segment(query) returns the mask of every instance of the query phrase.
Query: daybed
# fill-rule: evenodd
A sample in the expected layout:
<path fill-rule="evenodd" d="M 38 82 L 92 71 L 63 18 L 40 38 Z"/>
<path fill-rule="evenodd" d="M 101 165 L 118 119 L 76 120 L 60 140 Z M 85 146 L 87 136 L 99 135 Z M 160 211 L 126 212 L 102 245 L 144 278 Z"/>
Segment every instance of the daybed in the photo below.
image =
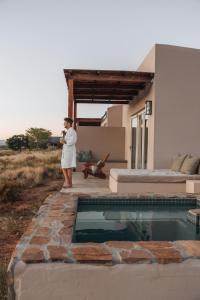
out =
<path fill-rule="evenodd" d="M 115 193 L 145 193 L 149 192 L 156 193 L 178 193 L 186 191 L 186 180 L 200 180 L 200 174 L 189 175 L 167 169 L 158 170 L 136 169 L 111 169 L 110 171 L 109 184 L 110 190 Z"/>

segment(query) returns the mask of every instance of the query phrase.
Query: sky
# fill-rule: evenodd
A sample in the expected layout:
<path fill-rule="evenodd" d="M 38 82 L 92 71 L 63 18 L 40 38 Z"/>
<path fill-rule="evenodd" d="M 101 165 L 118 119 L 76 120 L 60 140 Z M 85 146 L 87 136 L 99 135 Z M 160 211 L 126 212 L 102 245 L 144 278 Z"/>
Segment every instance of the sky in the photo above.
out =
<path fill-rule="evenodd" d="M 168 44 L 196 48 L 200 48 L 199 30 L 200 26 L 200 0 L 100 0 L 0 0 L 0 139 L 4 139 L 16 134 L 25 133 L 25 130 L 31 127 L 41 127 L 51 130 L 54 135 L 60 135 L 63 124 L 63 118 L 67 116 L 67 88 L 63 72 L 63 68 L 96 69 L 131 70 L 135 71 L 154 44 Z M 101 117 L 106 109 L 106 105 L 78 105 L 78 117 Z"/>

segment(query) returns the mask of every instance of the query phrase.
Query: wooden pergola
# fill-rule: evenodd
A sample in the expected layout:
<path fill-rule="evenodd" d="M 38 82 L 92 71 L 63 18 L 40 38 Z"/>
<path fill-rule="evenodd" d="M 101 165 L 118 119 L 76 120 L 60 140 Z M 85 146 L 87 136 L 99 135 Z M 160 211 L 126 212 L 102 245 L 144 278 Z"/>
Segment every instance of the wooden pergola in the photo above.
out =
<path fill-rule="evenodd" d="M 75 126 L 77 124 L 80 126 L 100 126 L 101 124 L 102 118 L 76 118 L 75 122 Z"/>
<path fill-rule="evenodd" d="M 154 73 L 147 72 L 127 71 L 105 70 L 91 70 L 69 69 L 64 69 L 64 73 L 66 80 L 68 88 L 68 117 L 74 118 L 74 124 L 76 124 L 77 114 L 77 103 L 102 104 L 129 104 L 136 101 L 147 93 L 152 84 Z"/>

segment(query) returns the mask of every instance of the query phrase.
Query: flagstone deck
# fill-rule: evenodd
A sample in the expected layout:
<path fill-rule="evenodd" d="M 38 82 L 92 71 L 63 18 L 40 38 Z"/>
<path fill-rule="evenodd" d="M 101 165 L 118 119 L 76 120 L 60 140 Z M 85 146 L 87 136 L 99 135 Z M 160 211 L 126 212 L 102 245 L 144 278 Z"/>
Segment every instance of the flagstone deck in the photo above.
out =
<path fill-rule="evenodd" d="M 80 264 L 99 266 L 104 266 L 107 268 L 113 268 L 119 265 L 127 266 L 131 264 L 148 266 L 173 264 L 186 266 L 184 262 L 188 261 L 192 270 L 194 263 L 200 263 L 200 241 L 181 241 L 169 242 L 165 241 L 161 242 L 157 241 L 143 242 L 128 242 L 110 241 L 103 243 L 72 243 L 72 238 L 73 228 L 76 218 L 77 209 L 79 198 L 85 196 L 88 198 L 93 196 L 98 197 L 104 196 L 113 199 L 123 197 L 152 198 L 159 199 L 170 196 L 156 195 L 115 195 L 111 193 L 108 188 L 108 180 L 102 180 L 90 177 L 85 181 L 81 173 L 74 173 L 74 187 L 70 189 L 63 189 L 56 194 L 47 198 L 41 207 L 36 218 L 35 217 L 27 230 L 21 238 L 13 254 L 8 270 L 8 278 L 10 299 L 26 299 L 25 296 L 19 296 L 21 292 L 21 282 L 26 279 L 24 274 L 33 268 L 41 268 L 41 263 L 43 263 L 45 272 L 47 264 L 52 267 L 55 263 L 59 263 L 69 267 L 75 265 L 79 268 Z M 177 197 L 188 197 L 188 195 L 177 195 Z M 26 287 L 25 294 L 29 293 Z M 200 272 L 196 267 L 196 273 Z M 135 272 L 133 268 L 131 272 Z M 191 197 L 196 197 L 192 194 Z M 38 280 L 37 275 L 35 280 Z"/>
<path fill-rule="evenodd" d="M 83 178 L 83 173 L 81 172 L 75 172 L 73 175 L 73 187 L 69 189 L 64 188 L 60 191 L 62 192 L 65 193 L 75 193 L 73 194 L 81 193 L 92 194 L 101 193 L 105 194 L 110 192 L 109 190 L 108 183 L 108 179 L 104 180 L 105 179 L 100 179 L 90 176 L 86 179 Z"/>

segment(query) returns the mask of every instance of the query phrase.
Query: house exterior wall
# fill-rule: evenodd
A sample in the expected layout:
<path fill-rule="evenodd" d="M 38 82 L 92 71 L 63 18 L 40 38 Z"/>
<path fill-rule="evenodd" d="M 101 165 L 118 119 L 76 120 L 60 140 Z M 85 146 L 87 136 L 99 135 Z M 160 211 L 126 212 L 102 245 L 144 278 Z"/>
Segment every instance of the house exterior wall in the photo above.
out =
<path fill-rule="evenodd" d="M 148 94 L 135 103 L 128 105 L 123 105 L 122 122 L 122 126 L 126 127 L 125 132 L 125 158 L 127 159 L 128 163 L 128 167 L 131 168 L 131 116 L 132 116 L 143 109 L 144 109 L 145 102 L 147 99 L 153 101 L 153 105 L 155 102 L 155 82 L 156 78 L 155 77 L 154 82 L 154 83 L 150 90 Z M 154 111 L 151 117 L 150 115 L 149 122 L 149 131 L 148 152 L 148 164 L 147 168 L 153 168 L 154 154 Z M 155 72 L 155 46 L 154 46 L 141 64 L 137 70 L 137 71 L 154 72 Z M 154 109 L 154 105 L 153 106 L 153 111 Z"/>
<path fill-rule="evenodd" d="M 95 159 L 100 159 L 104 158 L 107 153 L 111 153 L 109 159 L 114 160 L 125 160 L 125 150 L 124 146 L 125 142 L 125 128 L 119 127 L 103 127 L 85 126 L 81 126 L 77 128 L 78 141 L 76 145 L 77 151 L 84 151 L 91 150 L 93 153 Z"/>
<path fill-rule="evenodd" d="M 178 153 L 189 153 L 200 156 L 200 140 L 199 136 L 200 120 L 199 114 L 200 110 L 200 50 L 182 47 L 163 45 L 156 45 L 156 80 L 155 91 L 156 103 L 154 112 L 155 116 L 154 147 L 154 168 L 168 168 L 170 165 L 171 158 Z"/>
<path fill-rule="evenodd" d="M 107 113 L 108 122 L 108 126 L 113 127 L 122 127 L 122 106 L 120 105 L 115 105 L 113 106 L 108 108 Z"/>
<path fill-rule="evenodd" d="M 108 121 L 107 116 L 106 116 L 101 123 L 101 127 L 107 127 L 108 125 Z"/>
<path fill-rule="evenodd" d="M 138 71 L 155 72 L 154 82 L 148 94 L 135 104 L 123 106 L 123 117 L 122 124 L 125 128 L 125 157 L 128 161 L 128 167 L 131 168 L 131 125 L 130 120 L 131 116 L 143 109 L 147 99 L 152 101 L 152 106 L 153 112 L 149 119 L 148 161 L 147 166 L 148 169 L 153 169 L 170 168 L 172 157 L 178 153 L 190 153 L 198 156 L 200 152 L 200 141 L 198 129 L 200 125 L 199 110 L 200 112 L 200 101 L 199 97 L 200 91 L 200 50 L 182 47 L 156 44 L 151 50 L 137 70 Z"/>
<path fill-rule="evenodd" d="M 110 128 L 106 137 L 102 130 L 97 143 L 92 147 L 90 137 L 95 136 L 93 132 L 93 128 L 90 129 L 91 134 L 86 134 L 87 138 L 87 143 L 91 149 L 95 147 L 98 158 L 101 156 L 105 145 L 109 145 L 109 149 L 113 152 L 113 159 L 126 159 L 128 162 L 128 168 L 131 168 L 131 117 L 143 109 L 144 109 L 146 99 L 152 101 L 152 114 L 149 118 L 148 123 L 148 142 L 147 165 L 147 169 L 155 169 L 170 168 L 172 157 L 178 153 L 190 153 L 196 155 L 200 155 L 200 141 L 198 129 L 200 125 L 199 110 L 200 112 L 200 74 L 200 50 L 182 47 L 167 45 L 156 44 L 150 51 L 136 71 L 155 72 L 153 84 L 147 95 L 136 102 L 128 105 L 115 105 L 107 109 L 107 116 L 103 123 L 101 129 L 104 125 L 106 130 Z M 84 133 L 82 138 L 82 134 L 80 134 L 79 149 L 83 147 Z M 119 128 L 119 133 L 110 133 L 115 127 Z M 102 140 L 106 140 L 106 144 L 102 144 Z M 120 135 L 121 130 L 123 131 L 123 135 Z M 88 129 L 82 129 L 89 132 Z"/>
<path fill-rule="evenodd" d="M 107 113 L 106 118 L 102 121 L 101 126 L 104 127 L 108 126 L 109 127 L 122 127 L 122 109 L 123 109 L 122 105 L 113 105 L 107 109 Z"/>

